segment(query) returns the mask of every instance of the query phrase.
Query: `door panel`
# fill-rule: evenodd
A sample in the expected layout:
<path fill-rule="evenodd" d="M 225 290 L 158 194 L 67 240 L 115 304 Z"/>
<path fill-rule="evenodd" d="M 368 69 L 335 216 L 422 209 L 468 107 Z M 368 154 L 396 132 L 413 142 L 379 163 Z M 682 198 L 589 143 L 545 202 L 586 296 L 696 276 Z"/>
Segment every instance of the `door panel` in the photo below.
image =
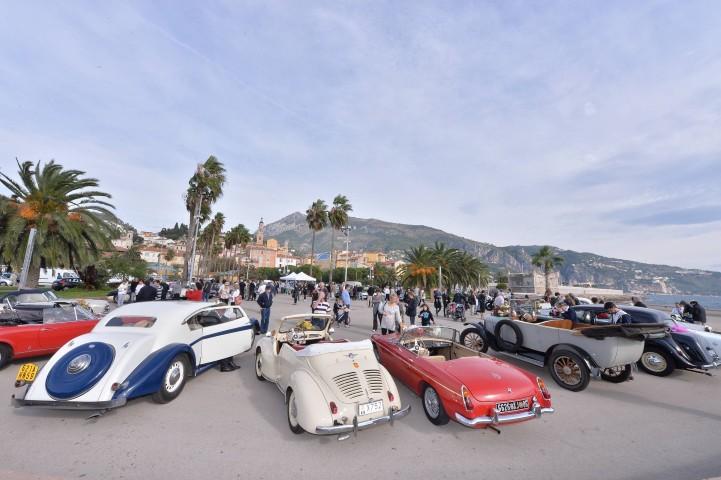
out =
<path fill-rule="evenodd" d="M 251 325 L 240 309 L 231 307 L 222 307 L 201 313 L 199 320 L 202 327 L 202 342 L 201 363 L 208 363 L 218 361 L 236 355 L 249 349 L 251 345 L 253 334 Z"/>

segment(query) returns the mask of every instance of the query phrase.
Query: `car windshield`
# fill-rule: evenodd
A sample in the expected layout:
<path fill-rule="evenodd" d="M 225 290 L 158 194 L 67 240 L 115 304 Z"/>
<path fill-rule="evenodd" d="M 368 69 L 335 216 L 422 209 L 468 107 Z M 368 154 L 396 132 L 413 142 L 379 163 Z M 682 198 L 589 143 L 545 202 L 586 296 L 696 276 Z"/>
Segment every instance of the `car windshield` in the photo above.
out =
<path fill-rule="evenodd" d="M 321 331 L 325 330 L 330 319 L 330 317 L 321 315 L 308 315 L 303 317 L 289 318 L 283 319 L 279 328 L 279 332 L 282 333 L 288 332 L 294 328 L 299 328 L 305 331 Z"/>
<path fill-rule="evenodd" d="M 401 343 L 412 342 L 419 339 L 428 340 L 436 340 L 450 342 L 457 342 L 457 331 L 453 328 L 437 326 L 414 326 L 405 329 L 401 337 Z"/>
<path fill-rule="evenodd" d="M 17 297 L 17 303 L 36 303 L 51 302 L 56 300 L 59 298 L 51 291 L 44 292 L 32 292 L 20 293 Z"/>
<path fill-rule="evenodd" d="M 156 317 L 142 316 L 132 316 L 128 315 L 126 316 L 120 316 L 114 317 L 107 321 L 105 325 L 107 327 L 123 327 L 146 328 L 152 327 L 156 321 Z"/>
<path fill-rule="evenodd" d="M 61 323 L 77 321 L 90 320 L 95 319 L 95 317 L 91 311 L 79 305 L 73 306 L 64 306 L 57 308 L 47 308 L 43 310 L 43 323 L 48 324 Z"/>

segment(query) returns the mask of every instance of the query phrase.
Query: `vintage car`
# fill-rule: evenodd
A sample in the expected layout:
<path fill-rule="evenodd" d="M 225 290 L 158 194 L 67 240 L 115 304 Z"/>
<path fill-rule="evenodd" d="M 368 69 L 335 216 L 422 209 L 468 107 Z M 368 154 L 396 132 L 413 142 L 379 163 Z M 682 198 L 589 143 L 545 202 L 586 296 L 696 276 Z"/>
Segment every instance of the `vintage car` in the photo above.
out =
<path fill-rule="evenodd" d="M 447 327 L 432 326 L 428 327 L 409 327 L 400 334 L 374 335 L 371 338 L 380 361 L 393 375 L 421 397 L 426 416 L 435 425 L 446 424 L 451 418 L 465 426 L 475 428 L 493 427 L 534 419 L 554 412 L 551 403 L 551 396 L 542 379 L 511 365 L 460 344 L 457 330 Z"/>
<path fill-rule="evenodd" d="M 570 391 L 582 391 L 587 387 L 591 378 L 600 378 L 615 383 L 621 383 L 631 378 L 632 364 L 639 360 L 644 350 L 644 343 L 647 338 L 664 338 L 667 334 L 667 326 L 657 324 L 623 324 L 599 326 L 576 325 L 569 319 L 539 319 L 536 323 L 532 317 L 524 315 L 525 321 L 515 317 L 490 316 L 482 323 L 467 323 L 468 327 L 461 333 L 461 342 L 468 347 L 485 353 L 490 346 L 494 350 L 540 367 L 547 366 L 552 377 L 557 384 Z"/>
<path fill-rule="evenodd" d="M 0 368 L 4 367 L 10 360 L 34 357 L 52 354 L 68 341 L 91 330 L 96 325 L 98 318 L 88 310 L 76 304 L 57 304 L 33 311 L 22 311 L 22 317 L 15 311 L 4 310 L 0 312 Z"/>
<path fill-rule="evenodd" d="M 102 410 L 122 406 L 130 399 L 151 394 L 157 403 L 166 403 L 177 397 L 182 391 L 187 379 L 212 367 L 222 360 L 250 350 L 258 327 L 257 321 L 249 319 L 241 307 L 179 301 L 175 302 L 144 302 L 123 306 L 106 315 L 90 333 L 78 337 L 65 344 L 39 371 L 34 364 L 22 365 L 15 385 L 29 384 L 24 392 L 13 397 L 14 406 L 37 406 L 57 408 Z"/>
<path fill-rule="evenodd" d="M 291 431 L 296 434 L 305 432 L 322 435 L 337 434 L 339 439 L 345 439 L 352 433 L 404 417 L 410 412 L 410 406 L 402 407 L 398 390 L 393 379 L 386 369 L 377 362 L 370 340 L 355 342 L 331 339 L 331 315 L 303 315 L 284 316 L 277 331 L 271 332 L 257 342 L 255 367 L 257 379 L 272 381 L 284 395 L 288 422 Z"/>
<path fill-rule="evenodd" d="M 7 292 L 0 295 L 0 304 L 14 309 L 18 311 L 26 310 L 34 310 L 41 307 L 36 304 L 46 304 L 50 305 L 59 302 L 68 303 L 66 302 L 77 303 L 87 308 L 97 315 L 101 315 L 105 313 L 109 310 L 109 303 L 104 299 L 60 299 L 52 290 L 45 288 L 37 288 L 35 289 L 24 289 Z"/>
<path fill-rule="evenodd" d="M 721 366 L 721 334 L 705 330 L 703 326 L 671 318 L 669 314 L 651 308 L 628 306 L 619 307 L 632 317 L 634 323 L 657 324 L 669 327 L 670 335 L 662 338 L 648 338 L 645 343 L 644 350 L 638 362 L 639 368 L 650 374 L 658 376 L 668 376 L 676 369 L 705 372 L 710 369 Z M 602 305 L 581 305 L 570 308 L 571 317 L 576 325 L 608 325 L 609 321 Z"/>

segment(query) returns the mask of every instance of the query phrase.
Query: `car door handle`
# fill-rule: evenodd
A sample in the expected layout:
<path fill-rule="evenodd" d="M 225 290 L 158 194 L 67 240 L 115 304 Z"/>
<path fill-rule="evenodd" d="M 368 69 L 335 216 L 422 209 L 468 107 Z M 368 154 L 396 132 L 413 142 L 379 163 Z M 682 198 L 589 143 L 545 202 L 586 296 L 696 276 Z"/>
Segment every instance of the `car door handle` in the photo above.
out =
<path fill-rule="evenodd" d="M 44 327 L 39 330 L 41 331 L 48 331 L 52 329 Z"/>

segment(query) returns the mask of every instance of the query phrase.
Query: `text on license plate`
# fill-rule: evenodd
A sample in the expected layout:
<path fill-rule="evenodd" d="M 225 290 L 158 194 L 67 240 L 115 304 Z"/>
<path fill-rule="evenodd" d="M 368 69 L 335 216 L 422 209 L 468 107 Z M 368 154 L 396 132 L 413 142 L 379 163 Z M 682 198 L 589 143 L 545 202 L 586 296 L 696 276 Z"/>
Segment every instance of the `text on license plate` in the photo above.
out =
<path fill-rule="evenodd" d="M 382 400 L 378 401 L 371 402 L 359 405 L 359 413 L 358 411 L 359 416 L 363 416 L 368 415 L 379 412 L 383 411 L 383 401 Z"/>
<path fill-rule="evenodd" d="M 496 404 L 496 411 L 499 413 L 505 413 L 529 408 L 529 399 L 514 401 L 506 402 L 500 402 Z"/>
<path fill-rule="evenodd" d="M 20 368 L 16 377 L 16 381 L 21 381 L 30 382 L 34 381 L 38 371 L 38 366 L 35 364 L 29 363 L 27 364 L 23 364 Z"/>

